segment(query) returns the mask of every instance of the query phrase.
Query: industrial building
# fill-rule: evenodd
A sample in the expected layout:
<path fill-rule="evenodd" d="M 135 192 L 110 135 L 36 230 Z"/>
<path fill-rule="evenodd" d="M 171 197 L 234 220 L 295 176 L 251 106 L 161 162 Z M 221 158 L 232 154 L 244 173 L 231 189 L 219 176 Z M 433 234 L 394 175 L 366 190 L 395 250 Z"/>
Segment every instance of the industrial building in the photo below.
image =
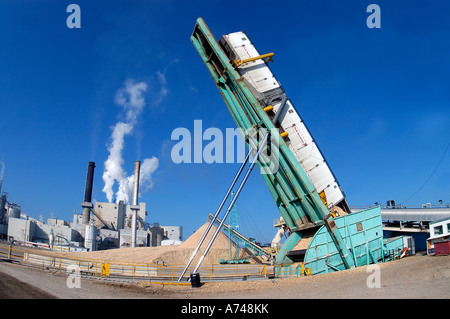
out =
<path fill-rule="evenodd" d="M 182 226 L 162 226 L 158 223 L 154 223 L 150 226 L 146 221 L 147 214 L 145 202 L 139 203 L 127 204 L 122 201 L 116 203 L 100 202 L 92 203 L 91 199 L 93 179 L 93 174 L 95 166 L 95 162 L 89 162 L 84 201 L 81 205 L 83 209 L 83 214 L 74 214 L 72 222 L 54 218 L 47 219 L 47 223 L 33 218 L 23 213 L 17 204 L 8 202 L 6 193 L 0 195 L 0 238 L 15 243 L 59 250 L 82 251 L 102 250 L 115 248 L 156 246 L 182 243 Z M 138 187 L 135 187 L 134 191 L 137 199 Z M 137 161 L 135 172 L 140 167 Z"/>
<path fill-rule="evenodd" d="M 433 224 L 441 220 L 446 220 L 450 218 L 450 209 L 447 205 L 443 205 L 441 200 L 439 206 L 433 206 L 429 203 L 422 205 L 422 207 L 407 207 L 399 205 L 396 205 L 394 200 L 389 200 L 384 207 L 381 208 L 381 215 L 383 222 L 383 231 L 385 237 L 405 236 L 409 236 L 414 239 L 416 251 L 423 251 L 427 249 L 427 241 L 430 236 L 433 237 Z M 352 209 L 352 212 L 357 212 L 361 209 Z"/>

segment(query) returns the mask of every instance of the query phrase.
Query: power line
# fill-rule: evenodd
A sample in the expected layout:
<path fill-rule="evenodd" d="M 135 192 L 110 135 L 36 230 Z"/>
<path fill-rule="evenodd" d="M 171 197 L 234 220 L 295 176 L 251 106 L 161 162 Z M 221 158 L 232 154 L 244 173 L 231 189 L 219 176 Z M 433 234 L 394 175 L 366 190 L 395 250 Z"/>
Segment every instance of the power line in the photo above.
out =
<path fill-rule="evenodd" d="M 437 165 L 431 174 L 427 179 L 423 185 L 412 195 L 406 200 L 402 202 L 402 205 L 408 201 L 412 198 L 423 189 L 435 173 L 439 167 L 445 156 L 450 146 L 450 144 L 449 142 L 442 156 Z"/>

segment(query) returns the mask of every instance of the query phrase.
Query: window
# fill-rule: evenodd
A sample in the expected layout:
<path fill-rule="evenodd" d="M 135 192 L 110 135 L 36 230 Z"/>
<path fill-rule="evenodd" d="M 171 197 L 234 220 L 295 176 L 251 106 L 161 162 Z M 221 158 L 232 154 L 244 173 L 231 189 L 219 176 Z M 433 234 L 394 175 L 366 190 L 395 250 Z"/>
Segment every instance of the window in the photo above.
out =
<path fill-rule="evenodd" d="M 447 225 L 447 233 L 450 233 L 450 223 L 448 224 Z"/>
<path fill-rule="evenodd" d="M 441 224 L 440 226 L 436 226 L 433 228 L 434 232 L 434 235 L 441 235 L 443 232 L 443 227 Z"/>

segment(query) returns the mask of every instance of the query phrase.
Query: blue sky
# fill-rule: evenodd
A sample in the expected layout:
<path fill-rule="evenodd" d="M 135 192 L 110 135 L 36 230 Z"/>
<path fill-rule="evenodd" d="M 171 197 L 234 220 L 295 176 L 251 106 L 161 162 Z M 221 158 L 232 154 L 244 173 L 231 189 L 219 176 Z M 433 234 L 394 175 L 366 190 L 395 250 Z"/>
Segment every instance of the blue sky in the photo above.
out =
<path fill-rule="evenodd" d="M 124 118 L 123 108 L 114 99 L 127 80 L 146 83 L 145 104 L 137 119 L 132 134 L 124 137 L 123 170 L 132 175 L 135 160 L 157 157 L 160 165 L 152 175 L 153 187 L 141 196 L 140 201 L 147 203 L 147 222 L 183 226 L 185 239 L 205 222 L 209 212 L 214 213 L 240 164 L 173 164 L 169 153 L 176 141 L 171 141 L 171 132 L 180 126 L 193 130 L 194 120 L 202 120 L 203 127 L 234 128 L 234 123 L 208 72 L 189 39 L 197 18 L 202 16 L 218 40 L 222 34 L 245 30 L 261 53 L 275 52 L 274 62 L 270 66 L 307 125 L 340 183 L 351 206 L 362 206 L 393 199 L 406 205 L 437 204 L 439 199 L 450 204 L 450 151 L 443 156 L 450 142 L 450 26 L 448 1 L 252 1 L 239 4 L 216 0 L 200 1 L 93 1 L 75 0 L 34 1 L 0 0 L 0 32 L 2 47 L 0 51 L 0 158 L 5 165 L 2 191 L 7 192 L 9 201 L 17 203 L 25 213 L 35 218 L 52 216 L 71 221 L 74 210 L 80 214 L 88 162 L 96 162 L 93 199 L 106 202 L 102 177 L 113 126 Z M 255 170 L 237 203 L 242 233 L 265 242 L 271 240 L 275 233 L 271 223 L 279 213 L 261 176 Z M 66 27 L 67 5 L 77 3 L 81 9 L 81 29 L 70 29 Z M 366 7 L 373 2 L 381 7 L 381 29 L 368 29 Z"/>

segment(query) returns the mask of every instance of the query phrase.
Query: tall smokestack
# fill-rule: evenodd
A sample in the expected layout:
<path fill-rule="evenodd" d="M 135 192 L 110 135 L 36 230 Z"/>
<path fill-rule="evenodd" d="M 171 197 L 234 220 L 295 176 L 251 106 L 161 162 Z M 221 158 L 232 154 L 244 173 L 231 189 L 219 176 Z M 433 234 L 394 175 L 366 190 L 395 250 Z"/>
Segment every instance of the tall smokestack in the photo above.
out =
<path fill-rule="evenodd" d="M 95 162 L 90 161 L 88 167 L 85 190 L 84 201 L 81 205 L 83 207 L 82 224 L 86 226 L 89 222 L 90 212 L 90 208 L 94 207 L 93 206 L 91 202 L 92 200 L 92 196 L 93 180 L 94 174 Z"/>
<path fill-rule="evenodd" d="M 84 201 L 87 202 L 91 202 L 92 197 L 93 179 L 94 174 L 95 162 L 90 161 L 88 167 L 86 182 L 85 191 Z"/>
<path fill-rule="evenodd" d="M 140 169 L 141 163 L 140 161 L 136 161 L 135 164 L 134 177 L 133 196 L 132 201 L 132 205 L 133 205 L 137 206 L 138 204 L 139 183 L 140 173 Z"/>
<path fill-rule="evenodd" d="M 138 209 L 139 211 L 138 200 L 139 187 L 140 169 L 141 161 L 136 161 L 135 163 L 134 178 L 134 182 L 133 189 L 131 210 L 132 210 L 132 216 L 131 237 L 131 247 L 136 247 L 136 243 L 137 213 Z"/>

